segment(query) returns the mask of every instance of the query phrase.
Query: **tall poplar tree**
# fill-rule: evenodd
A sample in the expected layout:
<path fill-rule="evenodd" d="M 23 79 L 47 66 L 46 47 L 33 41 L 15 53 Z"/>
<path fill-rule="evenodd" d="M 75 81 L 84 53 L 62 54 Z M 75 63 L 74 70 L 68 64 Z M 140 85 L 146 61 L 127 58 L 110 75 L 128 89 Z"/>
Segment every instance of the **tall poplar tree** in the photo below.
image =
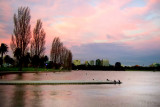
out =
<path fill-rule="evenodd" d="M 51 59 L 49 60 L 53 61 L 54 64 L 62 65 L 60 66 L 64 68 L 62 69 L 66 69 L 71 70 L 72 66 L 72 55 L 71 51 L 67 49 L 67 48 L 62 45 L 64 44 L 60 41 L 59 37 L 55 37 L 53 40 L 51 49 L 50 53 L 50 57 Z"/>
<path fill-rule="evenodd" d="M 43 56 L 44 55 L 45 47 L 45 38 L 46 34 L 43 28 L 42 27 L 42 21 L 39 19 L 38 19 L 35 27 L 33 31 L 33 37 L 31 43 L 31 48 L 30 49 L 32 58 L 34 55 L 37 55 L 39 58 Z"/>
<path fill-rule="evenodd" d="M 18 48 L 20 52 L 19 55 L 19 59 L 18 63 L 19 61 L 20 70 L 22 70 L 23 59 L 28 50 L 28 44 L 30 43 L 31 33 L 30 27 L 31 29 L 30 20 L 31 18 L 30 13 L 30 9 L 27 7 L 20 7 L 19 9 L 18 7 L 18 12 L 16 15 L 15 13 L 13 18 L 14 24 L 14 28 L 11 40 L 11 48 L 14 53 Z"/>

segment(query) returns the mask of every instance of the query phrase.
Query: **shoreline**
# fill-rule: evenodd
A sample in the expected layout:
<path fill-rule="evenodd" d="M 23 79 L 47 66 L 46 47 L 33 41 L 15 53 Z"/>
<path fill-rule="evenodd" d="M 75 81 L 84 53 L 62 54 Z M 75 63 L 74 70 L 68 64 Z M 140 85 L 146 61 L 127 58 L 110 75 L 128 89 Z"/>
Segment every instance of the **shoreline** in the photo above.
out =
<path fill-rule="evenodd" d="M 97 72 L 101 71 L 108 72 L 112 71 L 112 70 L 70 70 L 72 71 L 64 70 L 54 70 L 50 71 L 0 71 L 0 75 L 11 74 L 16 74 L 29 73 L 50 73 L 63 72 L 70 72 L 74 71 L 79 72 L 89 71 L 90 72 L 97 71 Z M 146 70 L 125 70 L 127 71 L 117 71 L 119 72 L 160 72 L 160 71 L 156 71 L 150 70 L 146 71 L 148 70 L 144 71 Z M 113 70 L 113 72 L 118 72 L 116 71 L 115 71 Z"/>
<path fill-rule="evenodd" d="M 56 80 L 52 81 L 30 81 L 18 80 L 14 81 L 16 80 L 12 81 L 0 81 L 0 85 L 87 85 L 102 84 L 122 84 L 122 82 L 114 81 L 74 81 L 72 80 L 73 81 L 69 80 L 62 80 L 64 81 L 60 80 L 54 81 Z"/>

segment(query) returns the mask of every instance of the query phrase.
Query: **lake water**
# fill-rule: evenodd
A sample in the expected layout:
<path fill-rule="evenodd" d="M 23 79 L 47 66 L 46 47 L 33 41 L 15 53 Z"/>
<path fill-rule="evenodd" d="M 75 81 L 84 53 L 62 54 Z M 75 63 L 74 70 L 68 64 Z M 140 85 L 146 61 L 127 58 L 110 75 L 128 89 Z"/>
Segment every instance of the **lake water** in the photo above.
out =
<path fill-rule="evenodd" d="M 0 107 L 160 107 L 160 72 L 145 72 L 139 71 L 141 72 L 111 71 L 74 71 L 70 72 L 42 73 L 35 74 L 37 73 L 24 73 L 20 75 L 18 74 L 12 74 L 4 75 L 0 80 L 0 81 L 9 80 L 92 80 L 102 80 L 106 81 L 106 79 L 115 80 L 121 80 L 123 83 L 119 85 L 110 84 L 98 85 L 0 85 Z"/>

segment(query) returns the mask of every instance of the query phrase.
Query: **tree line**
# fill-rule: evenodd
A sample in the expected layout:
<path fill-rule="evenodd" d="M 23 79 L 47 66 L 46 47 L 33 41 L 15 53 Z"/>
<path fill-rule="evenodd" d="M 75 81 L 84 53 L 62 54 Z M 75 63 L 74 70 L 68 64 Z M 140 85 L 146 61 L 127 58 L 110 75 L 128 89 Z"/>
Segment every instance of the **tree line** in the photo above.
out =
<path fill-rule="evenodd" d="M 45 67 L 46 62 L 48 61 L 48 57 L 45 54 L 45 40 L 46 34 L 43 28 L 43 25 L 41 19 L 38 19 L 35 26 L 33 30 L 33 32 L 31 32 L 31 28 L 30 19 L 31 21 L 30 9 L 27 7 L 19 7 L 18 10 L 17 14 L 15 13 L 13 17 L 14 26 L 13 33 L 11 37 L 11 41 L 10 46 L 14 56 L 15 60 L 16 66 L 18 66 L 20 71 L 21 71 L 23 67 L 29 67 L 27 66 L 38 67 Z M 60 69 L 58 68 L 68 69 L 70 70 L 72 66 L 72 55 L 71 51 L 64 46 L 63 47 L 63 43 L 61 42 L 59 37 L 55 37 L 53 40 L 53 41 L 50 53 L 50 59 L 51 61 L 49 63 L 51 68 L 53 68 Z M 0 50 L 1 56 L 0 60 L 0 64 L 3 68 L 3 55 L 8 52 L 8 47 L 6 44 L 2 43 L 1 44 Z M 15 61 L 7 60 L 9 61 L 4 61 L 10 63 Z M 12 58 L 8 56 L 7 55 L 8 59 L 12 59 Z"/>
<path fill-rule="evenodd" d="M 121 62 L 116 62 L 115 65 L 103 66 L 101 64 L 91 65 L 90 64 L 86 65 L 87 64 L 76 65 L 72 64 L 72 69 L 75 70 L 96 70 L 111 71 L 154 71 L 154 72 L 156 71 L 160 71 L 160 65 L 159 64 L 156 66 L 141 66 L 137 65 L 133 66 L 121 66 Z"/>

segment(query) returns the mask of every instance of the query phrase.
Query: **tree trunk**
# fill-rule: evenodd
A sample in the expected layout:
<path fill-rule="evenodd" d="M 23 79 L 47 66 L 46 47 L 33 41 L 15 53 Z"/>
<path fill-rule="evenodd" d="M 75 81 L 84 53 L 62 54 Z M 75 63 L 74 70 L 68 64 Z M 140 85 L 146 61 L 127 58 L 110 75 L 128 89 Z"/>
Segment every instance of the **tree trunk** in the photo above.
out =
<path fill-rule="evenodd" d="M 3 52 L 1 53 L 2 61 L 2 68 L 3 66 L 3 60 L 4 62 L 3 57 Z"/>
<path fill-rule="evenodd" d="M 23 64 L 22 58 L 20 58 L 19 63 L 19 71 L 22 71 L 22 62 Z"/>

